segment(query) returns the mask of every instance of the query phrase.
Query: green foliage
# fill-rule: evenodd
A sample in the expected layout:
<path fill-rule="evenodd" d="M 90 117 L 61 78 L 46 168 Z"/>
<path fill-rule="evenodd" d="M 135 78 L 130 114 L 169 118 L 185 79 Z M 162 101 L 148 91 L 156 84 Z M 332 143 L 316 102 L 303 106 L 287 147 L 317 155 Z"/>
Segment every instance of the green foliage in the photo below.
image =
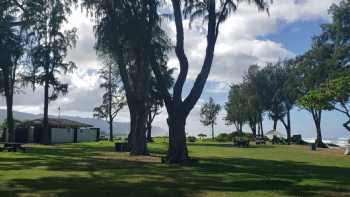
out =
<path fill-rule="evenodd" d="M 187 139 L 188 142 L 196 142 L 197 140 L 197 138 L 193 136 L 188 136 Z"/>
<path fill-rule="evenodd" d="M 233 124 L 235 125 L 237 130 L 241 131 L 242 130 L 242 126 L 247 120 L 247 104 L 246 93 L 243 85 L 232 85 L 229 94 L 227 103 L 226 103 L 225 107 L 227 114 L 225 120 L 226 120 L 228 124 Z"/>
<path fill-rule="evenodd" d="M 248 140 L 254 140 L 254 136 L 250 133 L 248 133 L 236 131 L 237 132 L 227 133 L 220 133 L 215 139 L 216 141 L 221 142 L 232 142 L 233 139 L 237 137 L 242 137 L 247 139 Z"/>
<path fill-rule="evenodd" d="M 207 137 L 207 135 L 205 134 L 201 133 L 197 135 L 199 136 L 198 137 L 202 139 Z"/>

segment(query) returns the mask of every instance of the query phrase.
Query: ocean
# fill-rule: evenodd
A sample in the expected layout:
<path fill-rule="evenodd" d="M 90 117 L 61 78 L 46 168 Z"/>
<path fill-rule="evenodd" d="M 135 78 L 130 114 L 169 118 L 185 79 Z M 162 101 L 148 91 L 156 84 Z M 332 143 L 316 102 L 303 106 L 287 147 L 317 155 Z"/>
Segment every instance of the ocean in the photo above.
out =
<path fill-rule="evenodd" d="M 341 147 L 345 147 L 348 143 L 349 138 L 336 138 L 332 139 L 330 138 L 326 138 L 322 140 L 324 141 L 323 142 L 327 144 L 333 144 L 337 145 Z M 315 142 L 315 138 L 307 138 L 303 139 L 303 140 L 309 143 L 313 143 Z"/>

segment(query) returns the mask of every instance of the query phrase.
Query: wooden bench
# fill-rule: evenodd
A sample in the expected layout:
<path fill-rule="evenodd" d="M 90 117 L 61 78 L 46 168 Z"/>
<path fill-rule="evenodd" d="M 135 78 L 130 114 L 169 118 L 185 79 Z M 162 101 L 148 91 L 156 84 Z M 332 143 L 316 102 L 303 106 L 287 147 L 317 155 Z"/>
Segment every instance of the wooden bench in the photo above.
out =
<path fill-rule="evenodd" d="M 17 152 L 17 150 L 21 150 L 22 152 L 26 152 L 26 149 L 21 145 L 23 145 L 22 143 L 6 142 L 4 143 L 0 143 L 1 144 L 3 144 L 3 147 L 0 147 L 0 151 L 5 151 L 5 150 L 9 152 Z"/>

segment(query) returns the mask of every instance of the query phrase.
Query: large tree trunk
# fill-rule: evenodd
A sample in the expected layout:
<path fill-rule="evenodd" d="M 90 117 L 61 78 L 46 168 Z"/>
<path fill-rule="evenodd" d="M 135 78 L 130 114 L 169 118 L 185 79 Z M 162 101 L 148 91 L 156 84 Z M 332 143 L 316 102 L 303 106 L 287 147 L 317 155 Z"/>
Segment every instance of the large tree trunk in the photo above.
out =
<path fill-rule="evenodd" d="M 9 138 L 7 139 L 11 142 L 15 142 L 15 130 L 14 126 L 13 109 L 13 86 L 11 85 L 12 83 L 9 77 L 9 73 L 4 72 L 5 76 L 4 77 L 6 82 L 5 83 L 5 92 L 7 111 L 7 130 Z"/>
<path fill-rule="evenodd" d="M 46 144 L 50 144 L 51 143 L 51 139 L 48 122 L 48 116 L 49 98 L 49 72 L 47 68 L 46 73 L 44 85 L 44 107 L 43 124 L 42 142 L 42 143 Z"/>
<path fill-rule="evenodd" d="M 144 103 L 140 103 L 132 106 L 129 106 L 130 112 L 131 121 L 130 124 L 131 128 L 128 139 L 128 143 L 130 148 L 130 155 L 147 155 L 149 154 L 147 149 L 146 136 L 146 117 L 147 119 L 146 106 L 142 104 Z"/>
<path fill-rule="evenodd" d="M 189 157 L 188 158 L 188 153 L 186 141 L 186 134 L 185 130 L 186 118 L 187 116 L 181 113 L 177 112 L 172 112 L 174 113 L 169 113 L 169 116 L 167 122 L 168 122 L 169 130 L 169 147 L 167 157 L 167 162 L 172 163 L 183 163 L 188 161 Z"/>
<path fill-rule="evenodd" d="M 15 130 L 14 126 L 13 109 L 13 102 L 14 82 L 14 77 L 15 71 L 11 70 L 15 68 L 8 66 L 9 67 L 4 66 L 6 67 L 2 67 L 3 71 L 3 81 L 0 82 L 3 83 L 6 100 L 7 114 L 7 129 L 8 139 L 10 142 L 14 142 L 15 140 Z M 6 62 L 7 66 L 8 65 L 12 64 L 10 62 Z"/>

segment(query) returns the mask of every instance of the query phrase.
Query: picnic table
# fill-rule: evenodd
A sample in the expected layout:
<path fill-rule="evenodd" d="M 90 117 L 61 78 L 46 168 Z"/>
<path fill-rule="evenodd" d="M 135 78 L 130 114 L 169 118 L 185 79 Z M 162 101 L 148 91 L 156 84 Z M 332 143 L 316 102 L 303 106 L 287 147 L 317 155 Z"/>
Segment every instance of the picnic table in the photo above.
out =
<path fill-rule="evenodd" d="M 24 143 L 8 142 L 4 142 L 0 143 L 1 144 L 4 146 L 0 147 L 0 150 L 1 152 L 7 150 L 9 152 L 17 152 L 17 150 L 22 150 L 20 151 L 24 152 L 27 150 L 22 146 L 23 144 Z"/>
<path fill-rule="evenodd" d="M 239 137 L 235 137 L 234 139 L 233 137 L 233 145 L 239 147 L 249 147 L 249 140 L 244 138 Z"/>
<path fill-rule="evenodd" d="M 266 141 L 262 138 L 258 137 L 259 138 L 256 138 L 255 142 L 256 140 L 256 145 L 262 144 L 266 144 Z"/>

